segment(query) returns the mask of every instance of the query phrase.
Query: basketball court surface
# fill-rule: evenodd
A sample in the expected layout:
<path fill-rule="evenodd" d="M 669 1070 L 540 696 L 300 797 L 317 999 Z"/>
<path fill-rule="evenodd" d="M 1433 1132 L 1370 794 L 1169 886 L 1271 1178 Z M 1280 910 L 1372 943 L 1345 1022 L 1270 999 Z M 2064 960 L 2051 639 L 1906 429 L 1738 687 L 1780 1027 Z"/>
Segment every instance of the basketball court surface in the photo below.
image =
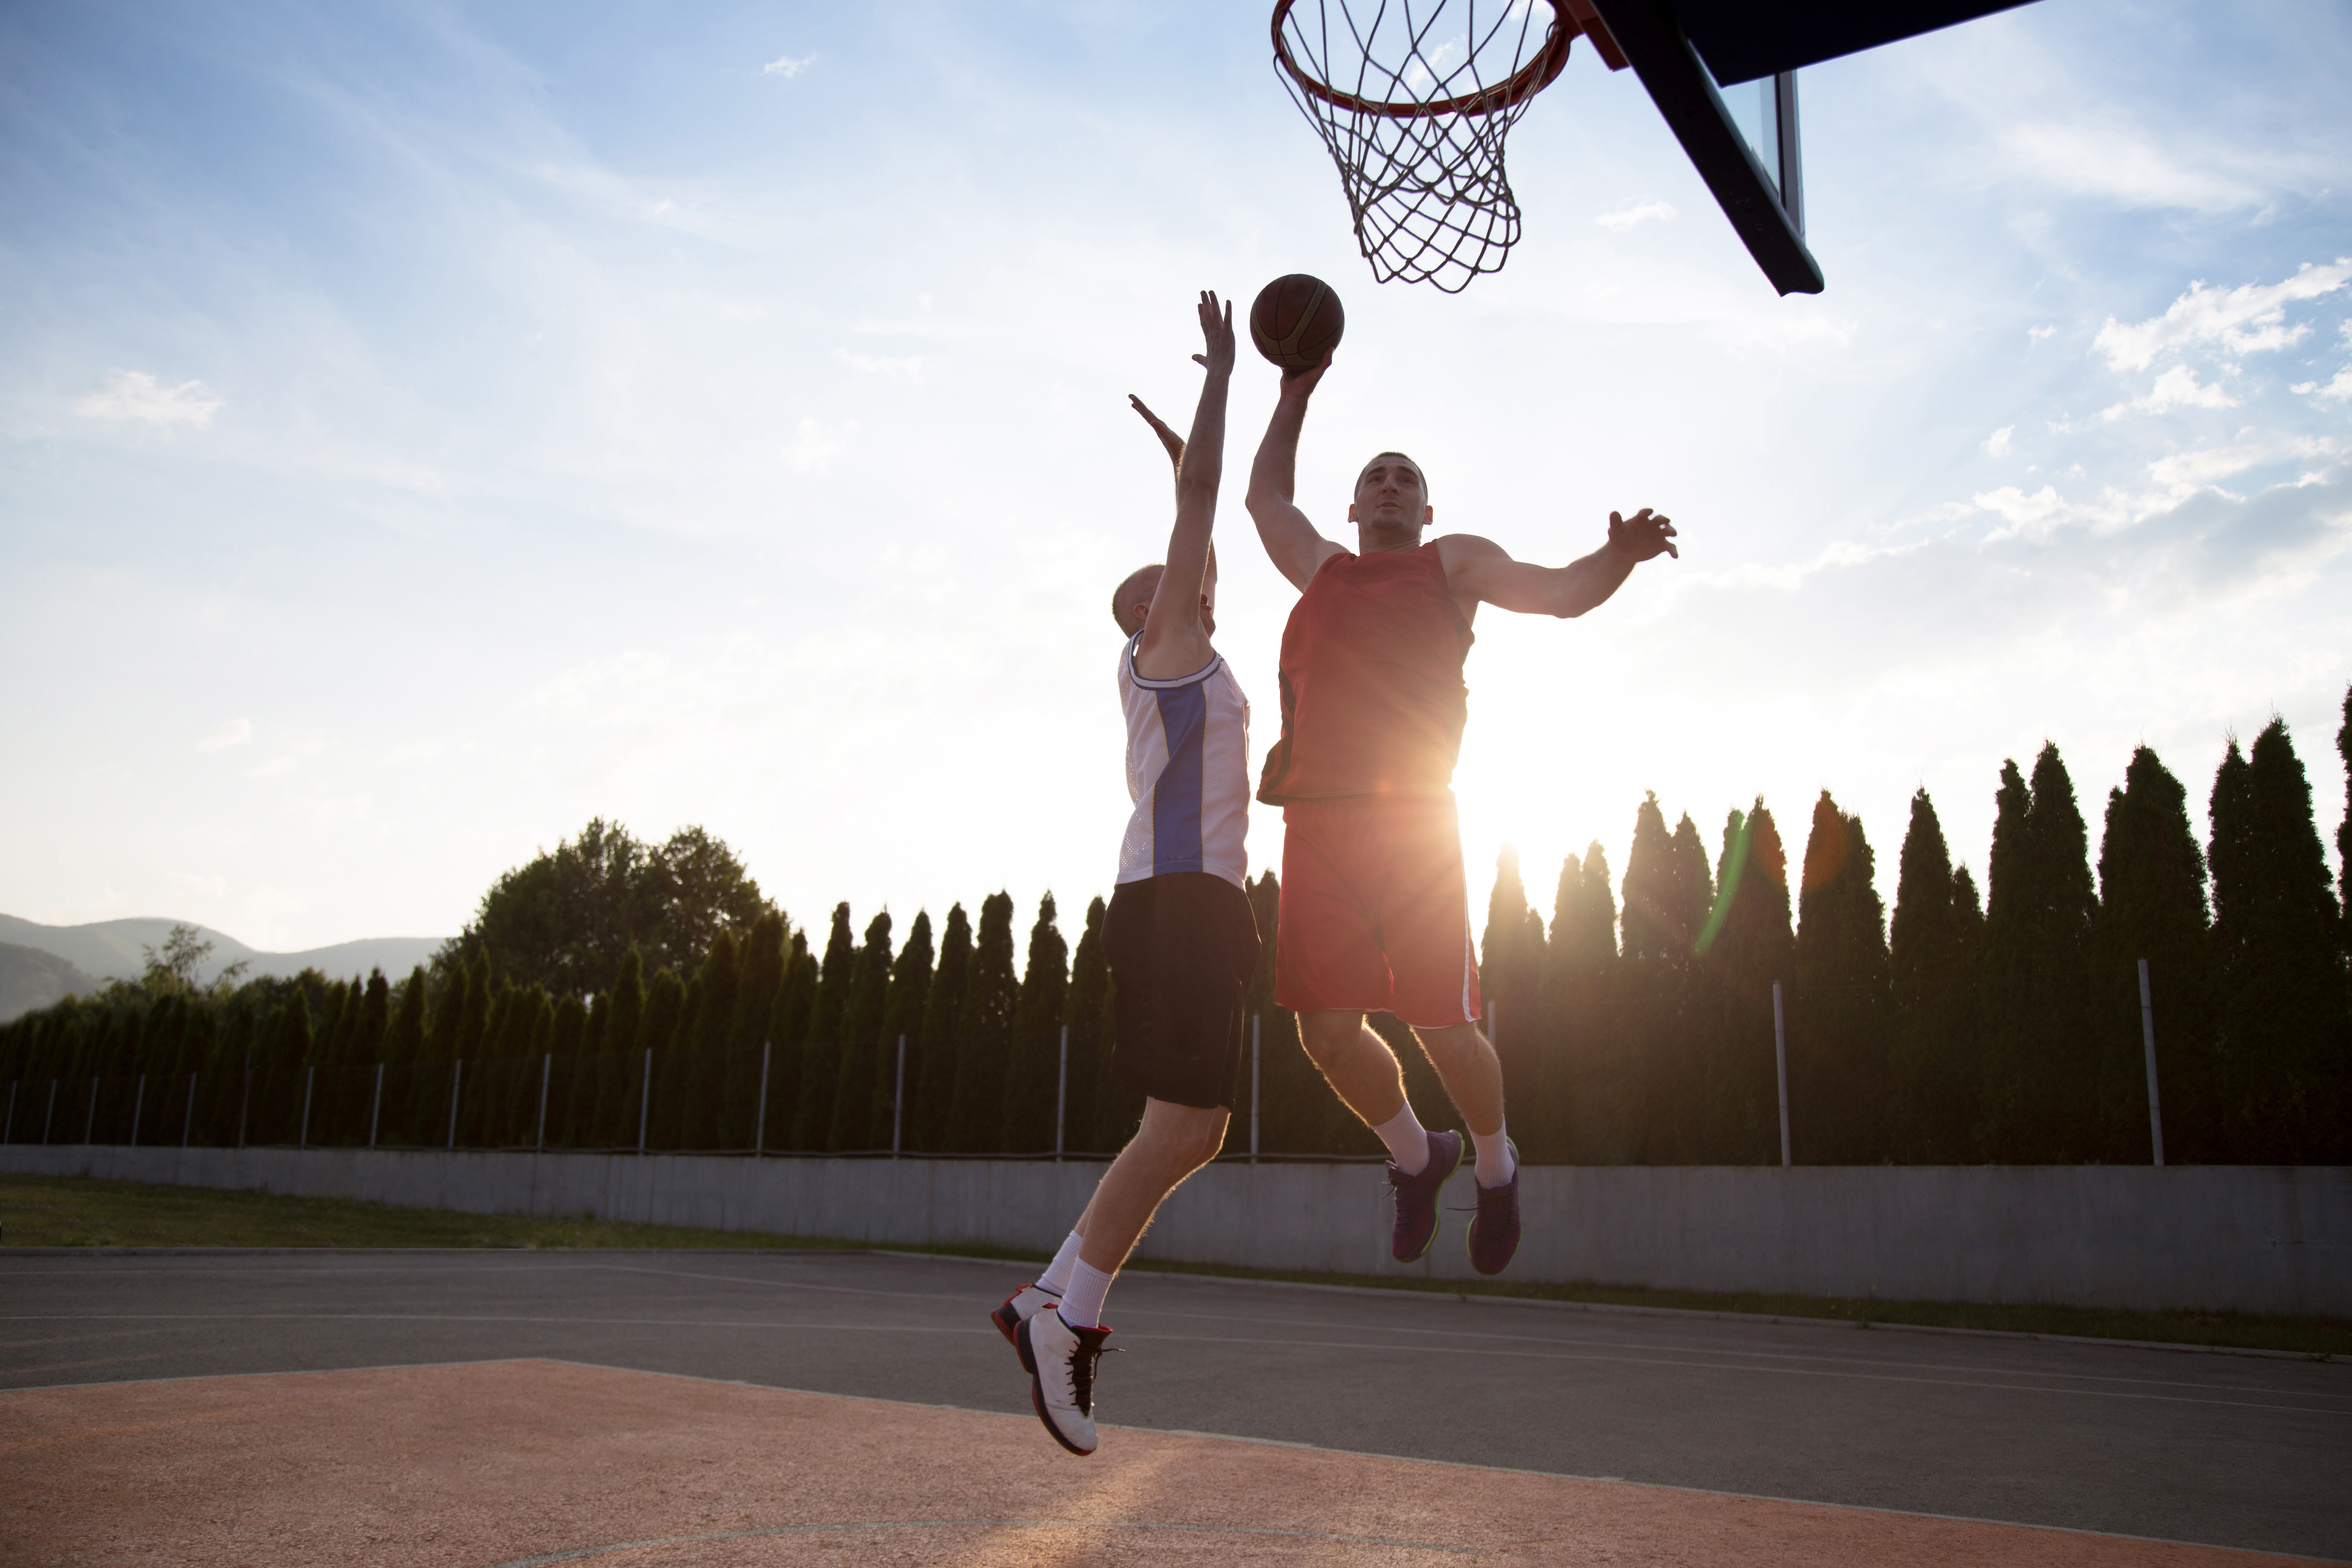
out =
<path fill-rule="evenodd" d="M 1277 1563 L 2202 1564 L 2352 1556 L 2352 1369 L 2339 1363 L 1702 1317 L 1592 1311 L 1129 1274 L 1110 1299 L 1118 1354 L 1103 1363 L 1103 1449 L 1087 1460 L 1060 1453 L 1028 1412 L 1025 1379 L 984 1316 L 1023 1269 L 885 1254 L 399 1253 L 27 1255 L 0 1258 L 0 1560 L 11 1563 L 648 1564 Z"/>

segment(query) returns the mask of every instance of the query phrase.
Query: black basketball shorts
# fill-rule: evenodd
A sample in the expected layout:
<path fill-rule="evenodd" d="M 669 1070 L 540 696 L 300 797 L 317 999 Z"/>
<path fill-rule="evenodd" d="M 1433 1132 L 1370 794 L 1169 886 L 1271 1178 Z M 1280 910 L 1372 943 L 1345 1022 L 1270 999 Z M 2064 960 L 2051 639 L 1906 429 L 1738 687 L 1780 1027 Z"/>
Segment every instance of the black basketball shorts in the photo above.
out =
<path fill-rule="evenodd" d="M 1260 942 L 1250 903 L 1239 888 L 1215 874 L 1181 871 L 1118 885 L 1105 916 L 1104 948 L 1115 984 L 1113 1068 L 1122 1081 L 1154 1099 L 1202 1109 L 1234 1107 L 1244 1030 L 1245 988 L 1259 962 Z"/>

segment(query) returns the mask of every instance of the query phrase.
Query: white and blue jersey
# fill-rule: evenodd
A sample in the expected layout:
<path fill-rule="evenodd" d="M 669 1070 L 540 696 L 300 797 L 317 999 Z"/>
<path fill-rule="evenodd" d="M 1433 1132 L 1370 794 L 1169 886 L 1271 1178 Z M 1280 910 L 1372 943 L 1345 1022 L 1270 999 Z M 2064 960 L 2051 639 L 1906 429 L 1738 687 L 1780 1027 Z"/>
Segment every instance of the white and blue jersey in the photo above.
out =
<path fill-rule="evenodd" d="M 1205 872 L 1246 888 L 1245 837 L 1251 792 L 1248 772 L 1249 705 L 1222 657 L 1213 657 L 1201 671 L 1173 679 L 1143 679 L 1134 668 L 1139 634 L 1128 642 L 1118 663 L 1118 685 L 1128 729 L 1127 777 L 1135 809 L 1121 845 L 1117 883 L 1125 884 L 1172 872 Z"/>

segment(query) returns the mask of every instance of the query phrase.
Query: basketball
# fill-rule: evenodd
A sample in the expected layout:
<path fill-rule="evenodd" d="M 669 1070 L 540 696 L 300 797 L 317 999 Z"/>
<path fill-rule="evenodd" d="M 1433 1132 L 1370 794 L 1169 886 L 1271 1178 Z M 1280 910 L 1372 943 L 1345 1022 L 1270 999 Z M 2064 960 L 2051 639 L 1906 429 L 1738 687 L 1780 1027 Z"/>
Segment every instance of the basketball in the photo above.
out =
<path fill-rule="evenodd" d="M 1288 374 L 1313 369 L 1339 342 L 1344 328 L 1344 313 L 1337 293 L 1320 279 L 1303 273 L 1281 276 L 1265 286 L 1255 298 L 1249 315 L 1250 334 L 1260 353 Z"/>

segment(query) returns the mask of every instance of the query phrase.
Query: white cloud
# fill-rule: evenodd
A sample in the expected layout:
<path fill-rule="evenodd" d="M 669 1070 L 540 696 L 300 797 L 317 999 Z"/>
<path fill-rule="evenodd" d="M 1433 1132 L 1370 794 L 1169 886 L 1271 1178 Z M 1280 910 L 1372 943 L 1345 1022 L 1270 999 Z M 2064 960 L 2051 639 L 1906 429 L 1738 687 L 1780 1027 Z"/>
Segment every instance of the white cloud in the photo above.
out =
<path fill-rule="evenodd" d="M 261 778 L 289 774 L 294 772 L 297 765 L 296 759 L 290 755 L 281 755 L 248 771 L 247 776 L 251 778 Z"/>
<path fill-rule="evenodd" d="M 2220 384 L 2200 384 L 2194 371 L 2186 365 L 2174 365 L 2161 374 L 2147 395 L 2103 409 L 2102 417 L 2112 422 L 2129 413 L 2159 413 L 2177 407 L 2200 407 L 2218 408 L 2234 406 L 2236 402 Z"/>
<path fill-rule="evenodd" d="M 762 73 L 782 77 L 788 79 L 795 77 L 816 60 L 817 57 L 813 55 L 796 59 L 788 55 L 781 56 L 775 60 L 762 66 Z"/>
<path fill-rule="evenodd" d="M 846 449 L 848 435 L 856 428 L 853 421 L 831 428 L 811 416 L 801 418 L 795 434 L 780 453 L 786 466 L 800 475 L 824 473 L 835 458 Z"/>
<path fill-rule="evenodd" d="M 151 373 L 118 370 L 112 373 L 102 389 L 75 402 L 73 411 L 85 417 L 118 420 L 137 420 L 159 426 L 187 425 L 201 428 L 207 425 L 223 402 L 199 381 L 190 380 L 175 387 L 162 387 Z"/>
<path fill-rule="evenodd" d="M 1983 449 L 1989 456 L 2002 457 L 2009 455 L 2014 425 L 2000 427 L 1992 432 L 1982 445 Z"/>
<path fill-rule="evenodd" d="M 923 378 L 923 362 L 920 356 L 894 357 L 868 355 L 844 348 L 836 348 L 835 355 L 841 362 L 866 374 L 902 376 L 914 384 L 921 384 Z"/>
<path fill-rule="evenodd" d="M 1593 221 L 1600 226 L 1615 231 L 1627 230 L 1649 220 L 1670 221 L 1678 216 L 1677 209 L 1666 202 L 1654 200 L 1643 202 L 1631 202 L 1614 210 L 1598 215 Z"/>
<path fill-rule="evenodd" d="M 2027 334 L 2031 342 L 2041 342 L 2055 336 L 2059 329 L 2053 324 L 2046 324 L 2029 327 Z"/>
<path fill-rule="evenodd" d="M 250 719 L 239 718 L 222 724 L 208 732 L 198 741 L 196 748 L 201 753 L 227 749 L 250 742 L 256 731 Z"/>
<path fill-rule="evenodd" d="M 2284 305 L 2334 292 L 2352 278 L 2352 258 L 2341 258 L 2330 266 L 2304 263 L 2294 276 L 2272 285 L 2248 285 L 2234 289 L 2212 290 L 2200 279 L 2159 317 L 2128 325 L 2110 317 L 2095 340 L 2094 350 L 2105 354 L 2112 367 L 2120 370 L 2145 370 L 2160 353 L 2200 342 L 2220 342 L 2232 352 L 2242 353 L 2282 348 L 2304 336 L 2308 327 L 2285 328 L 2284 321 Z"/>
<path fill-rule="evenodd" d="M 2000 140 L 2027 173 L 2063 190 L 2142 207 L 2177 207 L 2200 211 L 2220 211 L 2252 205 L 2263 193 L 2244 181 L 2185 165 L 2133 125 L 2029 122 L 2009 129 Z"/>
<path fill-rule="evenodd" d="M 2352 367 L 2337 372 L 2331 381 L 2324 384 L 2315 382 L 2295 384 L 2291 388 L 2292 393 L 2307 395 L 2315 395 L 2322 398 L 2340 401 L 2352 400 Z"/>

